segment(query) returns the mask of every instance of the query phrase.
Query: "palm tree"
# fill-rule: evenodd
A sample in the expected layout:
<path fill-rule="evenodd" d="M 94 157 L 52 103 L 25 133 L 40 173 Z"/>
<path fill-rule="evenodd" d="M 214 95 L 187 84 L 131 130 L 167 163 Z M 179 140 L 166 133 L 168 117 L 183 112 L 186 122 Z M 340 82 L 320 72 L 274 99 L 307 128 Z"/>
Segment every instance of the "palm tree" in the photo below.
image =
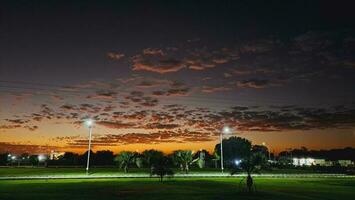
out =
<path fill-rule="evenodd" d="M 136 153 L 128 151 L 124 151 L 120 152 L 115 158 L 115 161 L 119 163 L 120 168 L 123 168 L 125 173 L 129 172 L 128 171 L 129 165 L 133 163 L 135 159 Z"/>
<path fill-rule="evenodd" d="M 176 150 L 178 151 L 174 151 L 173 156 L 173 160 L 176 165 L 180 166 L 180 169 L 185 171 L 186 175 L 188 173 L 189 169 L 189 165 L 192 163 L 193 159 L 193 155 L 192 151 L 188 150 Z"/>
<path fill-rule="evenodd" d="M 240 171 L 241 170 L 246 172 L 247 173 L 247 177 L 246 182 L 248 190 L 250 193 L 252 191 L 254 183 L 253 184 L 253 179 L 251 175 L 253 173 L 257 171 L 263 167 L 264 166 L 265 166 L 267 159 L 265 155 L 263 153 L 259 152 L 250 152 L 250 154 L 245 158 L 241 161 L 240 166 L 235 167 L 231 172 L 231 174 L 234 174 Z"/>

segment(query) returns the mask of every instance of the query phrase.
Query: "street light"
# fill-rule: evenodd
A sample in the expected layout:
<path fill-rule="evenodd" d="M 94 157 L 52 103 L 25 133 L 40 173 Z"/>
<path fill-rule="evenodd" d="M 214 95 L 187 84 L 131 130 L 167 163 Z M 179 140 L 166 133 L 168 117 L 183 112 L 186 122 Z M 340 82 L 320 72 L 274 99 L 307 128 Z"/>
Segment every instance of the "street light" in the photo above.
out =
<path fill-rule="evenodd" d="M 231 129 L 227 126 L 226 126 L 224 127 L 223 128 L 223 129 L 220 135 L 220 148 L 221 156 L 220 154 L 221 158 L 221 171 L 223 174 L 224 169 L 223 162 L 223 134 L 229 134 L 231 133 Z"/>
<path fill-rule="evenodd" d="M 91 144 L 92 132 L 92 128 L 94 123 L 93 120 L 89 119 L 85 122 L 89 129 L 89 136 L 88 151 L 87 161 L 86 172 L 87 176 L 89 174 L 89 170 L 90 158 Z"/>
<path fill-rule="evenodd" d="M 265 142 L 262 142 L 262 145 L 268 149 L 268 159 L 270 162 L 271 159 L 270 154 L 270 150 Z"/>

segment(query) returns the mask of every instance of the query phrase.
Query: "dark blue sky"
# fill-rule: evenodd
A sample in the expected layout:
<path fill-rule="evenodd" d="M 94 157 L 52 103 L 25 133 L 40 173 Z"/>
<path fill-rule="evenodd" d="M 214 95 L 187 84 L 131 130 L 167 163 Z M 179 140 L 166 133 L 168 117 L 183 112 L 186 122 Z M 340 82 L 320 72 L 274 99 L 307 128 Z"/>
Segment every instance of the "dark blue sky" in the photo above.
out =
<path fill-rule="evenodd" d="M 0 34 L 0 103 L 2 139 L 9 145 L 24 140 L 9 135 L 13 131 L 42 131 L 44 140 L 31 143 L 36 144 L 47 142 L 55 137 L 73 135 L 73 131 L 62 133 L 52 131 L 45 123 L 68 124 L 59 119 L 65 119 L 76 125 L 85 117 L 95 117 L 105 129 L 102 137 L 120 128 L 120 135 L 130 134 L 133 130 L 125 131 L 121 123 L 126 122 L 130 118 L 116 119 L 114 112 L 133 113 L 137 116 L 141 110 L 148 112 L 143 116 L 154 116 L 154 112 L 163 112 L 166 105 L 186 106 L 184 115 L 195 117 L 182 122 L 179 113 L 170 110 L 169 114 L 176 116 L 170 122 L 181 126 L 166 126 L 177 135 L 177 140 L 182 139 L 190 142 L 194 140 L 202 142 L 200 137 L 191 137 L 182 130 L 199 131 L 202 138 L 206 138 L 204 134 L 213 136 L 223 123 L 228 123 L 247 133 L 255 131 L 266 132 L 314 131 L 316 136 L 308 135 L 304 141 L 320 137 L 317 131 L 324 130 L 334 139 L 340 136 L 330 134 L 333 129 L 345 131 L 347 141 L 354 140 L 355 64 L 355 40 L 354 17 L 351 4 L 323 1 L 119 1 L 77 1 L 73 2 L 53 1 L 1 1 Z M 154 135 L 151 129 L 162 131 L 168 129 L 140 123 L 139 117 L 132 128 L 144 129 L 143 133 L 160 138 L 173 133 L 160 132 Z M 276 136 L 271 134 L 270 138 L 250 137 L 256 141 L 267 140 L 270 144 Z M 243 114 L 229 109 L 234 106 L 245 106 Z M 210 125 L 195 124 L 200 120 L 210 121 Z M 81 103 L 91 105 L 91 111 L 81 107 Z M 211 109 L 207 115 L 197 108 Z M 116 143 L 128 141 L 123 135 Z M 343 141 L 338 141 L 338 146 L 349 145 Z M 139 141 L 146 143 L 143 137 L 137 136 Z M 54 112 L 44 111 L 46 106 Z M 76 144 L 74 139 L 66 144 Z M 55 120 L 46 123 L 42 119 Z M 168 123 L 158 120 L 153 123 Z M 171 140 L 160 143 L 168 144 Z"/>

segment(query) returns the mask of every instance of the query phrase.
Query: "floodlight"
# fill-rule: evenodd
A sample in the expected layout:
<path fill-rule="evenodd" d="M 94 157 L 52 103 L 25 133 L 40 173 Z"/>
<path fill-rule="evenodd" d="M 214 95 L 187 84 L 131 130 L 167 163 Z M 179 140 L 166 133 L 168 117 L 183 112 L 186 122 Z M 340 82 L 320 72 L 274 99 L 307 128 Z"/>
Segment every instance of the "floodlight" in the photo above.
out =
<path fill-rule="evenodd" d="M 223 134 L 230 134 L 231 132 L 231 131 L 230 127 L 226 126 L 224 127 L 223 128 L 223 132 L 222 130 Z"/>
<path fill-rule="evenodd" d="M 92 127 L 94 123 L 95 122 L 91 119 L 87 119 L 89 120 L 85 120 L 87 121 L 85 122 L 88 127 Z"/>
<path fill-rule="evenodd" d="M 237 158 L 234 162 L 236 166 L 239 166 L 241 162 L 242 161 L 238 159 Z"/>

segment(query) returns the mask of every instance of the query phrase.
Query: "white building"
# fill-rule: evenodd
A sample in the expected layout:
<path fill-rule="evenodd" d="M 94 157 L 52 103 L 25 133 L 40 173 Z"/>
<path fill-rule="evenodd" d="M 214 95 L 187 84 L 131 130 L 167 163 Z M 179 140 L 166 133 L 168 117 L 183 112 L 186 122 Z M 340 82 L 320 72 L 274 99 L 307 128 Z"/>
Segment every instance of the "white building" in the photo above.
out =
<path fill-rule="evenodd" d="M 324 159 L 318 159 L 307 157 L 309 158 L 293 158 L 293 165 L 296 166 L 310 166 L 314 165 L 323 166 L 327 166 L 328 162 Z"/>
<path fill-rule="evenodd" d="M 64 152 L 57 152 L 52 150 L 49 157 L 50 160 L 55 160 L 59 159 L 59 157 L 64 155 L 66 153 Z"/>
<path fill-rule="evenodd" d="M 354 163 L 350 160 L 340 160 L 336 161 L 338 162 L 340 166 L 347 167 L 354 165 L 352 164 Z"/>

